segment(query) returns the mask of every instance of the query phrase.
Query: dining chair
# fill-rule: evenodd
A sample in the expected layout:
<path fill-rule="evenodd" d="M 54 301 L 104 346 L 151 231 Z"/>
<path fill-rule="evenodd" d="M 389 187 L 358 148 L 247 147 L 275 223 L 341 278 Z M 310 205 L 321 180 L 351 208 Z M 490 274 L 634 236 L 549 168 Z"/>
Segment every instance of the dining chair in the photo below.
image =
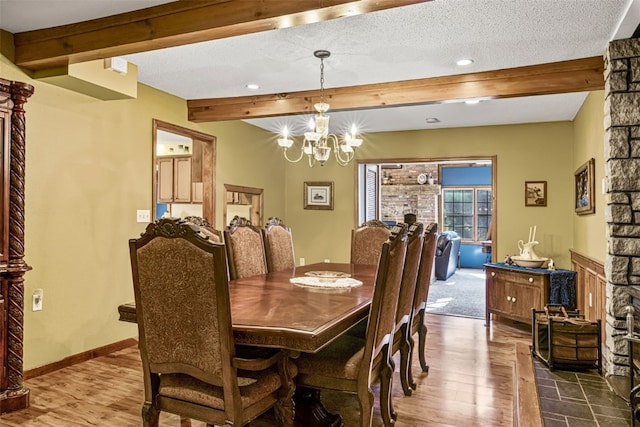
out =
<path fill-rule="evenodd" d="M 229 267 L 229 272 L 231 280 L 267 273 L 267 268 L 264 244 L 262 233 L 260 229 L 252 225 L 250 221 L 243 217 L 235 216 L 230 223 L 229 227 L 224 231 L 224 236 L 227 252 Z"/>
<path fill-rule="evenodd" d="M 293 244 L 291 229 L 285 225 L 283 221 L 275 217 L 271 217 L 266 224 L 263 234 L 267 266 L 268 272 L 273 272 L 295 268 L 295 262 Z"/>
<path fill-rule="evenodd" d="M 411 361 L 414 349 L 416 348 L 412 337 L 418 332 L 418 352 L 420 364 L 423 372 L 428 372 L 429 368 L 427 364 L 425 355 L 427 328 L 425 321 L 425 314 L 430 284 L 431 284 L 435 259 L 437 233 L 438 227 L 437 223 L 429 223 L 425 230 L 421 257 L 413 303 L 413 308 L 410 337 L 411 341 L 411 353 L 409 360 Z M 416 389 L 417 385 L 413 379 L 411 367 L 411 363 L 408 363 L 408 377 L 409 383 L 412 389 Z"/>
<path fill-rule="evenodd" d="M 391 414 L 391 393 L 392 369 L 390 361 L 389 349 L 392 334 L 406 251 L 406 237 L 407 229 L 405 224 L 400 224 L 393 227 L 386 242 L 382 244 L 368 320 L 365 338 L 361 339 L 353 336 L 344 334 L 315 354 L 304 353 L 297 359 L 298 375 L 295 382 L 299 386 L 322 390 L 333 390 L 356 394 L 359 402 L 361 427 L 370 427 L 373 419 L 374 395 L 371 387 L 374 382 L 380 382 L 380 407 L 384 425 L 389 426 L 394 423 Z"/>
<path fill-rule="evenodd" d="M 211 241 L 221 243 L 223 240 L 222 232 L 220 230 L 216 230 L 207 220 L 201 217 L 197 216 L 188 216 L 183 219 L 186 221 L 192 223 L 196 225 L 200 228 L 200 231 L 211 239 Z"/>
<path fill-rule="evenodd" d="M 411 384 L 409 376 L 409 366 L 411 363 L 411 348 L 413 344 L 411 336 L 411 322 L 413 318 L 414 299 L 415 295 L 418 274 L 423 248 L 424 235 L 423 235 L 424 227 L 422 223 L 414 222 L 409 226 L 407 240 L 407 247 L 402 279 L 396 313 L 391 359 L 393 367 L 393 356 L 400 351 L 400 379 L 404 394 L 409 397 L 412 393 Z"/>
<path fill-rule="evenodd" d="M 383 222 L 377 219 L 367 221 L 357 228 L 352 230 L 351 247 L 351 263 L 356 264 L 377 265 L 379 260 L 382 245 L 389 237 L 391 232 L 388 226 Z"/>
<path fill-rule="evenodd" d="M 181 219 L 165 218 L 149 224 L 141 237 L 129 241 L 144 387 L 143 422 L 144 427 L 156 427 L 162 411 L 205 422 L 207 426 L 220 425 L 244 425 L 273 407 L 277 418 L 293 417 L 291 398 L 293 394 L 293 384 L 284 353 L 279 352 L 266 359 L 249 359 L 238 357 L 233 336 L 227 271 L 224 245 L 212 242 L 201 234 L 198 227 Z"/>

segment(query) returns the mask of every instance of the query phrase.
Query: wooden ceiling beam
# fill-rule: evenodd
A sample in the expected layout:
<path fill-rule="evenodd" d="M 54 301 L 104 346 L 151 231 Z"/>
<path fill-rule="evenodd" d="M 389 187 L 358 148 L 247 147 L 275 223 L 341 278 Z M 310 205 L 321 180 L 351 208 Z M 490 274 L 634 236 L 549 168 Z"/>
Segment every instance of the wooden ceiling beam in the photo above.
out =
<path fill-rule="evenodd" d="M 476 73 L 348 87 L 324 89 L 324 98 L 331 106 L 331 111 L 342 110 L 425 104 L 453 100 L 488 97 L 493 99 L 599 90 L 604 88 L 604 65 L 602 56 L 581 59 Z M 320 90 L 226 98 L 200 99 L 188 100 L 188 117 L 190 121 L 197 122 L 220 121 L 310 113 L 314 112 L 313 104 L 319 101 Z"/>
<path fill-rule="evenodd" d="M 35 71 L 54 68 L 80 62 L 224 38 L 329 20 L 350 15 L 365 13 L 424 2 L 429 0 L 306 0 L 287 1 L 272 0 L 182 0 L 166 4 L 88 21 L 50 28 L 14 34 L 15 64 L 27 70 Z"/>

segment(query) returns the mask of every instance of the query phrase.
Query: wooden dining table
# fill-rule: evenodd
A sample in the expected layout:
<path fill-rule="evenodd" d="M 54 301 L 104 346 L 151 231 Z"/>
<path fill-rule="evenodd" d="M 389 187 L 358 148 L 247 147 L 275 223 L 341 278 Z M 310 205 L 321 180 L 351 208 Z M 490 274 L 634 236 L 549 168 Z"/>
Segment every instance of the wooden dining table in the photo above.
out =
<path fill-rule="evenodd" d="M 376 275 L 377 266 L 334 263 L 317 263 L 277 272 L 237 279 L 229 282 L 233 330 L 236 344 L 284 349 L 293 360 L 302 352 L 315 353 L 368 316 Z M 361 286 L 335 289 L 301 286 L 290 282 L 291 278 L 303 276 L 310 271 L 346 272 L 353 278 L 362 282 Z M 341 420 L 317 407 L 310 408 L 317 395 L 304 395 L 305 404 L 296 402 L 296 411 L 307 410 L 314 413 L 313 420 L 304 417 L 306 427 L 317 425 L 341 425 Z M 136 322 L 135 303 L 119 305 L 120 321 Z M 296 421 L 305 415 L 296 414 Z"/>

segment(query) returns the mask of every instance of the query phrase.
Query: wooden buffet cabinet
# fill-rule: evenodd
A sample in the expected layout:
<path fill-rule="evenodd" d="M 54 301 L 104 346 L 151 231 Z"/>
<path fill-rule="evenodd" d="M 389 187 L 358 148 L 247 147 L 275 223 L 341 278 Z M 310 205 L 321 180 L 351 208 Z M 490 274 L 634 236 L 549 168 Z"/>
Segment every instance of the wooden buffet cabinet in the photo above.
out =
<path fill-rule="evenodd" d="M 549 300 L 549 291 L 550 287 L 549 274 L 535 270 L 527 271 L 526 270 L 493 265 L 485 265 L 486 281 L 486 326 L 490 325 L 490 317 L 492 313 L 514 320 L 530 324 L 532 320 L 532 307 L 542 311 Z"/>
<path fill-rule="evenodd" d="M 26 408 L 29 404 L 29 389 L 23 386 L 23 340 L 24 306 L 24 275 L 31 267 L 26 264 L 24 257 L 25 138 L 26 130 L 24 105 L 33 93 L 33 86 L 23 83 L 0 79 L 0 201 L 2 205 L 2 214 L 0 218 L 0 414 Z"/>

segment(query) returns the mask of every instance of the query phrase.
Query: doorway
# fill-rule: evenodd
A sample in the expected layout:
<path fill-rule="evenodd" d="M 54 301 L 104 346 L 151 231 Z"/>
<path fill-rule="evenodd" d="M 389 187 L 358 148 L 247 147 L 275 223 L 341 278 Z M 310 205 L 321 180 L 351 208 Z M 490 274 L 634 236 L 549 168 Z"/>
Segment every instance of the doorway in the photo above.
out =
<path fill-rule="evenodd" d="M 250 220 L 251 224 L 261 227 L 263 224 L 263 189 L 259 188 L 240 186 L 228 184 L 224 184 L 226 193 L 225 195 L 223 209 L 223 220 L 226 227 L 235 216 L 243 217 Z"/>
<path fill-rule="evenodd" d="M 485 282 L 483 265 L 493 261 L 496 222 L 492 220 L 497 216 L 495 194 L 496 158 L 492 156 L 484 158 L 466 158 L 406 161 L 383 160 L 358 164 L 358 223 L 373 219 L 379 219 L 390 226 L 413 219 L 424 224 L 434 222 L 438 224 L 438 242 L 427 311 L 435 313 L 456 315 L 468 317 L 484 317 Z"/>
<path fill-rule="evenodd" d="M 153 119 L 153 146 L 153 193 L 152 213 L 155 220 L 165 215 L 175 217 L 196 216 L 201 217 L 211 224 L 215 224 L 215 163 L 216 137 L 176 125 Z"/>

